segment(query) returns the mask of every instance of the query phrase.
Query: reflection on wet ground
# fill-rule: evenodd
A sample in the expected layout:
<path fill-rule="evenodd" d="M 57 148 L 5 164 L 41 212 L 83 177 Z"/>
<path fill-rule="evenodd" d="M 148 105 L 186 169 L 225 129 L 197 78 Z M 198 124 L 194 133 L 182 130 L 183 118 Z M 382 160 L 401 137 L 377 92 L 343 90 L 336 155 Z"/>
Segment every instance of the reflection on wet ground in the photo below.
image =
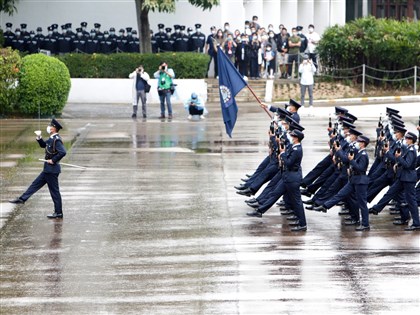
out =
<path fill-rule="evenodd" d="M 309 231 L 292 235 L 285 220 L 274 206 L 262 219 L 247 218 L 243 196 L 236 195 L 233 187 L 245 173 L 252 171 L 267 153 L 267 123 L 264 113 L 241 110 L 233 140 L 226 137 L 218 117 L 191 123 L 180 118 L 169 122 L 150 119 L 146 122 L 140 120 L 75 117 L 64 120 L 66 128 L 63 133 L 65 140 L 77 136 L 65 162 L 86 166 L 86 170 L 65 168 L 60 176 L 65 216 L 63 221 L 48 221 L 45 217 L 51 210 L 52 205 L 48 191 L 43 189 L 23 206 L 19 206 L 1 232 L 0 314 L 9 314 L 401 314 L 413 314 L 419 311 L 420 234 L 407 233 L 392 224 L 392 218 L 387 211 L 372 219 L 372 231 L 357 234 L 352 227 L 342 226 L 337 207 L 325 214 L 307 212 Z M 35 158 L 43 151 L 26 152 L 19 143 L 31 143 L 34 121 L 24 121 L 29 130 L 23 132 L 17 143 L 9 145 L 7 154 L 33 154 L 12 171 L 1 170 L 7 184 L 2 183 L 2 200 L 13 197 L 26 188 L 42 168 Z M 328 152 L 324 144 L 326 121 L 301 117 L 305 129 L 303 170 L 307 172 Z M 361 130 L 373 136 L 374 130 L 359 116 Z M 14 122 L 8 121 L 2 126 L 12 130 Z M 18 161 L 19 156 L 12 156 L 9 161 Z"/>

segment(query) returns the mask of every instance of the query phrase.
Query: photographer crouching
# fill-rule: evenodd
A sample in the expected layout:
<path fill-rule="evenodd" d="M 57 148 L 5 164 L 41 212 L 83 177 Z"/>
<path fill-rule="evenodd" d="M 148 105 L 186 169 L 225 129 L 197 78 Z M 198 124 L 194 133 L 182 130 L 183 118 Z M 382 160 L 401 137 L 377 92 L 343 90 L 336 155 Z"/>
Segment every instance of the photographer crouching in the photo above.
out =
<path fill-rule="evenodd" d="M 200 119 L 205 119 L 205 116 L 208 112 L 206 108 L 205 107 L 204 103 L 201 98 L 199 98 L 197 94 L 193 91 L 190 98 L 185 102 L 184 107 L 188 112 L 189 114 L 187 119 L 192 120 L 194 115 L 195 116 L 199 116 Z"/>
<path fill-rule="evenodd" d="M 169 68 L 166 62 L 161 62 L 158 71 L 154 72 L 154 76 L 157 80 L 158 88 L 159 99 L 160 97 L 161 114 L 160 118 L 163 119 L 165 118 L 165 99 L 167 104 L 168 112 L 168 119 L 172 119 L 173 117 L 172 111 L 171 98 L 173 87 L 173 80 L 175 76 L 173 69 Z"/>

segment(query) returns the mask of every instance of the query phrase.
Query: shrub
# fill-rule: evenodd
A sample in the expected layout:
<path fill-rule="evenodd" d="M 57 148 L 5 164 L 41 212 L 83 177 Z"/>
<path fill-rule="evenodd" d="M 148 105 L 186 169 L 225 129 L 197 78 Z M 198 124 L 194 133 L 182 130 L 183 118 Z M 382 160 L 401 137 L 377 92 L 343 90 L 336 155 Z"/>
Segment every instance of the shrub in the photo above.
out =
<path fill-rule="evenodd" d="M 70 89 L 71 82 L 69 72 L 65 64 L 55 58 L 41 54 L 27 55 L 22 60 L 22 68 L 20 73 L 20 77 L 18 89 L 19 99 L 18 106 L 18 111 L 24 114 L 31 115 L 38 114 L 38 106 L 40 106 L 40 115 L 55 115 L 60 114 L 65 105 Z"/>
<path fill-rule="evenodd" d="M 9 48 L 0 49 L 0 102 L 1 110 L 0 110 L 2 117 L 6 114 L 14 111 L 17 100 L 17 93 L 16 84 L 19 77 L 19 70 L 21 66 L 21 59 L 19 53 Z"/>
<path fill-rule="evenodd" d="M 94 54 L 90 55 L 82 54 L 67 54 L 55 57 L 65 63 L 69 70 L 72 78 L 127 78 L 128 74 L 132 72 L 138 65 L 143 64 L 145 69 L 151 76 L 158 68 L 160 61 L 166 61 L 171 68 L 173 68 L 177 78 L 201 78 L 205 77 L 209 60 L 208 55 L 195 53 L 176 53 L 170 52 L 168 53 L 147 54 L 129 53 L 122 53 L 105 55 L 103 54 Z"/>

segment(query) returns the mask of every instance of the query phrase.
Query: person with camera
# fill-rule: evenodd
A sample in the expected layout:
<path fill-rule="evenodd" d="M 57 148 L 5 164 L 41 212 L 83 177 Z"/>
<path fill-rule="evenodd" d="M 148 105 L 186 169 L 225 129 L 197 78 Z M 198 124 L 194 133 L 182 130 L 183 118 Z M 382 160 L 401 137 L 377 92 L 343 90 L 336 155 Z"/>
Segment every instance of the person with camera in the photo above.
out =
<path fill-rule="evenodd" d="M 165 118 L 165 99 L 167 104 L 168 114 L 168 119 L 172 119 L 173 117 L 171 101 L 171 97 L 173 89 L 173 80 L 175 76 L 173 69 L 169 68 L 166 62 L 161 62 L 158 70 L 154 73 L 154 77 L 159 81 L 157 81 L 158 87 L 158 92 L 160 100 L 161 112 L 161 119 Z"/>
<path fill-rule="evenodd" d="M 307 90 L 308 90 L 309 98 L 309 106 L 310 110 L 312 110 L 313 102 L 313 91 L 314 79 L 314 75 L 316 71 L 316 68 L 311 59 L 309 59 L 309 56 L 305 54 L 302 62 L 299 66 L 299 72 L 301 75 L 300 83 L 301 89 L 301 105 L 304 106 L 304 102 L 306 91 Z"/>
<path fill-rule="evenodd" d="M 189 114 L 187 119 L 192 120 L 193 116 L 199 116 L 201 120 L 202 119 L 205 119 L 205 115 L 208 113 L 205 107 L 204 103 L 201 98 L 199 98 L 197 94 L 193 91 L 190 98 L 186 101 L 184 106 L 185 108 L 188 112 Z"/>
<path fill-rule="evenodd" d="M 129 78 L 132 79 L 132 85 L 133 107 L 133 111 L 132 118 L 137 118 L 137 114 L 138 106 L 139 99 L 141 99 L 142 105 L 142 110 L 143 118 L 147 118 L 147 109 L 146 104 L 147 100 L 146 95 L 150 90 L 150 86 L 148 82 L 151 79 L 148 73 L 144 71 L 144 67 L 141 65 L 131 73 L 129 74 Z"/>

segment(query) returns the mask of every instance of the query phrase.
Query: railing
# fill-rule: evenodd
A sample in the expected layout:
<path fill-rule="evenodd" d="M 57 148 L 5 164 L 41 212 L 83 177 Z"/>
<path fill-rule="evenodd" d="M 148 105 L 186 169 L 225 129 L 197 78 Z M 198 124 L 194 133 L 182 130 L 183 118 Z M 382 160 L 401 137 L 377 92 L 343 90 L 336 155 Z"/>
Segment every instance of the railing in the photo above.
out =
<path fill-rule="evenodd" d="M 363 65 L 351 68 L 341 69 L 323 69 L 320 75 L 326 77 L 333 79 L 356 79 L 361 78 L 362 82 L 362 93 L 364 94 L 366 91 L 366 78 L 373 80 L 377 82 L 400 82 L 405 81 L 407 82 L 412 80 L 413 84 L 413 93 L 417 95 L 417 83 L 420 79 L 418 72 L 418 66 L 414 66 L 410 68 L 398 70 L 386 70 L 374 68 L 363 64 Z M 382 76 L 379 74 L 385 74 Z"/>

